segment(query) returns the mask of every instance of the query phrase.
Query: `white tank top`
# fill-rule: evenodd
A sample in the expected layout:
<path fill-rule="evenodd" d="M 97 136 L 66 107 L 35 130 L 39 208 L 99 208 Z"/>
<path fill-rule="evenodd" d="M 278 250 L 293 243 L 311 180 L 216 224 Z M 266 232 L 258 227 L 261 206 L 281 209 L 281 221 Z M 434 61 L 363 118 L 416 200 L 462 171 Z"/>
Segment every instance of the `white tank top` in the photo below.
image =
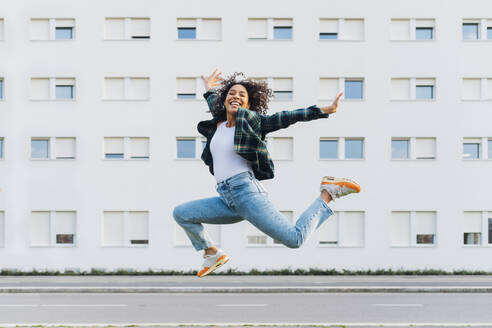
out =
<path fill-rule="evenodd" d="M 243 172 L 252 171 L 248 161 L 239 155 L 234 150 L 234 142 L 235 126 L 227 129 L 226 125 L 227 121 L 221 122 L 212 138 L 210 145 L 210 150 L 212 155 L 214 176 L 218 183 L 235 175 Z"/>

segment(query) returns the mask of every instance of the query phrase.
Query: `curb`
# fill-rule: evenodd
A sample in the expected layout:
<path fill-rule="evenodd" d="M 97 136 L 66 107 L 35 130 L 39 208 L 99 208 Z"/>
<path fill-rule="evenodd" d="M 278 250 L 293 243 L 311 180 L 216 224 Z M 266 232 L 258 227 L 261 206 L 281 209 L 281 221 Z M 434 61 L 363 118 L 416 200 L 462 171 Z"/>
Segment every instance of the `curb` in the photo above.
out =
<path fill-rule="evenodd" d="M 114 328 L 140 328 L 138 327 L 146 328 L 167 327 L 171 328 L 180 327 L 198 328 L 227 327 L 235 327 L 239 328 L 250 327 L 270 327 L 274 328 L 278 327 L 287 328 L 304 328 L 308 327 L 317 328 L 353 328 L 358 327 L 362 328 L 373 327 L 384 327 L 393 328 L 398 327 L 413 328 L 420 327 L 425 328 L 434 327 L 438 328 L 449 327 L 491 327 L 492 323 L 370 323 L 346 323 L 328 322 L 326 323 L 140 323 L 74 323 L 66 323 L 62 324 L 58 323 L 38 323 L 32 324 L 28 323 L 20 324 L 0 324 L 3 328 L 23 328 L 44 326 L 46 328 L 72 327 L 83 328 L 105 328 L 109 327 Z"/>
<path fill-rule="evenodd" d="M 384 286 L 362 287 L 343 286 L 337 287 L 326 286 L 306 287 L 223 287 L 162 287 L 158 286 L 140 287 L 57 287 L 29 287 L 0 287 L 0 293 L 492 293 L 492 286 L 450 286 L 442 287 L 414 286 L 410 287 L 404 286 L 398 286 L 390 287 Z"/>

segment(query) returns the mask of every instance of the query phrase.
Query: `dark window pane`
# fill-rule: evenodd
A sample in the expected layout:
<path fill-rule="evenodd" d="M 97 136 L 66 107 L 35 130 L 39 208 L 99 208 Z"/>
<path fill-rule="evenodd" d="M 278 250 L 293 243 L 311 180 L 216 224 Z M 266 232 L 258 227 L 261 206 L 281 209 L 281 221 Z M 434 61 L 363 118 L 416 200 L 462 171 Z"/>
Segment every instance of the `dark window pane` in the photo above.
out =
<path fill-rule="evenodd" d="M 74 235 L 72 234 L 57 234 L 56 237 L 56 243 L 59 244 L 73 244 Z"/>
<path fill-rule="evenodd" d="M 492 159 L 492 140 L 488 140 L 488 158 L 491 159 Z"/>
<path fill-rule="evenodd" d="M 32 140 L 31 143 L 32 146 L 31 151 L 32 158 L 48 158 L 49 150 L 49 144 L 48 140 Z"/>
<path fill-rule="evenodd" d="M 274 27 L 274 39 L 279 39 L 288 40 L 292 39 L 292 27 L 284 27 L 276 26 L 278 27 Z"/>
<path fill-rule="evenodd" d="M 292 100 L 292 91 L 274 91 L 274 99 L 277 100 Z"/>
<path fill-rule="evenodd" d="M 178 99 L 196 99 L 196 95 L 195 93 L 191 94 L 190 92 L 190 94 L 178 93 L 177 96 Z"/>
<path fill-rule="evenodd" d="M 61 85 L 56 85 L 56 99 L 73 99 L 73 86 Z"/>
<path fill-rule="evenodd" d="M 194 158 L 196 157 L 195 152 L 195 140 L 187 140 L 183 139 L 181 140 L 177 140 L 177 149 L 178 155 L 177 153 L 178 158 Z"/>
<path fill-rule="evenodd" d="M 467 245 L 480 245 L 481 243 L 481 234 L 479 233 L 464 233 L 464 244 Z"/>
<path fill-rule="evenodd" d="M 363 155 L 363 141 L 359 139 L 360 140 L 354 140 L 346 139 L 345 142 L 345 158 L 350 159 L 362 159 Z"/>
<path fill-rule="evenodd" d="M 131 244 L 148 244 L 148 240 L 130 240 Z"/>
<path fill-rule="evenodd" d="M 489 218 L 488 221 L 488 243 L 491 244 L 492 244 L 492 218 Z"/>
<path fill-rule="evenodd" d="M 3 157 L 3 139 L 0 139 L 0 159 L 4 158 Z"/>
<path fill-rule="evenodd" d="M 363 82 L 359 80 L 346 80 L 345 83 L 345 99 L 362 99 L 363 97 Z"/>
<path fill-rule="evenodd" d="M 109 153 L 105 154 L 105 158 L 110 159 L 116 158 L 120 159 L 124 158 L 124 154 L 120 153 L 116 154 L 117 153 L 112 154 Z"/>
<path fill-rule="evenodd" d="M 319 241 L 319 244 L 324 245 L 337 245 L 338 243 L 338 241 L 325 241 L 321 240 L 323 241 Z"/>
<path fill-rule="evenodd" d="M 56 27 L 55 32 L 55 36 L 56 40 L 72 39 L 73 37 L 73 32 L 72 34 L 73 29 L 70 27 Z"/>
<path fill-rule="evenodd" d="M 3 99 L 3 80 L 0 80 L 0 99 Z"/>
<path fill-rule="evenodd" d="M 320 40 L 331 39 L 338 39 L 338 33 L 320 33 Z"/>
<path fill-rule="evenodd" d="M 425 86 L 417 85 L 416 88 L 416 99 L 433 99 L 434 97 L 434 86 Z"/>
<path fill-rule="evenodd" d="M 480 144 L 476 143 L 464 143 L 463 146 L 463 158 L 466 159 L 479 159 L 480 154 L 479 147 L 480 149 Z"/>
<path fill-rule="evenodd" d="M 178 28 L 178 39 L 196 39 L 196 28 L 192 27 L 193 28 Z"/>
<path fill-rule="evenodd" d="M 150 36 L 145 36 L 141 35 L 143 36 L 132 36 L 132 39 L 150 39 Z"/>
<path fill-rule="evenodd" d="M 417 244 L 434 244 L 434 234 L 417 234 Z"/>
<path fill-rule="evenodd" d="M 463 26 L 463 40 L 478 40 L 478 24 L 476 23 L 464 23 Z"/>
<path fill-rule="evenodd" d="M 392 158 L 395 159 L 407 159 L 409 156 L 409 144 L 408 140 L 392 140 Z"/>
<path fill-rule="evenodd" d="M 433 28 L 416 28 L 416 39 L 419 40 L 432 40 L 433 38 Z"/>
<path fill-rule="evenodd" d="M 492 27 L 488 27 L 487 30 L 487 38 L 488 40 L 492 40 Z"/>
<path fill-rule="evenodd" d="M 320 158 L 323 159 L 337 159 L 338 157 L 338 141 L 336 140 L 320 140 Z"/>

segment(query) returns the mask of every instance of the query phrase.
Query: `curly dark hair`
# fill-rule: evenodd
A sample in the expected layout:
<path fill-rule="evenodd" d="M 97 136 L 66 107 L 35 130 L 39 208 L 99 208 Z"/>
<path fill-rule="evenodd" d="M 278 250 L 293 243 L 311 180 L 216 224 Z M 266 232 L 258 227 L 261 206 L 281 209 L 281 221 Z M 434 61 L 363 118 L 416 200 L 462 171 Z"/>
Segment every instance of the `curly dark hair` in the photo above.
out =
<path fill-rule="evenodd" d="M 266 82 L 262 81 L 255 81 L 248 79 L 246 79 L 244 74 L 240 72 L 236 72 L 221 82 L 221 85 L 217 91 L 217 96 L 211 112 L 214 117 L 225 117 L 226 110 L 224 104 L 224 102 L 231 87 L 237 84 L 239 84 L 245 87 L 247 91 L 251 110 L 255 111 L 261 114 L 266 114 L 268 107 L 268 102 L 273 95 L 273 91 L 268 86 Z"/>

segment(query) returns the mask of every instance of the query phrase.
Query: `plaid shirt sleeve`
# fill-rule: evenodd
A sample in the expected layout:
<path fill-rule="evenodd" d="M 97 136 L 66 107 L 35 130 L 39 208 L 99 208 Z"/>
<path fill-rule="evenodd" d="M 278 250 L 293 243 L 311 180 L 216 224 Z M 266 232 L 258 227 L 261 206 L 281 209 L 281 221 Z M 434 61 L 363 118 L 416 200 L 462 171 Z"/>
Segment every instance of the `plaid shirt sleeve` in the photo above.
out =
<path fill-rule="evenodd" d="M 307 108 L 303 108 L 290 111 L 283 111 L 276 113 L 272 115 L 261 115 L 261 131 L 263 135 L 281 129 L 285 128 L 299 121 L 309 121 L 321 118 L 326 118 L 330 115 L 323 113 L 319 107 L 314 105 Z"/>

